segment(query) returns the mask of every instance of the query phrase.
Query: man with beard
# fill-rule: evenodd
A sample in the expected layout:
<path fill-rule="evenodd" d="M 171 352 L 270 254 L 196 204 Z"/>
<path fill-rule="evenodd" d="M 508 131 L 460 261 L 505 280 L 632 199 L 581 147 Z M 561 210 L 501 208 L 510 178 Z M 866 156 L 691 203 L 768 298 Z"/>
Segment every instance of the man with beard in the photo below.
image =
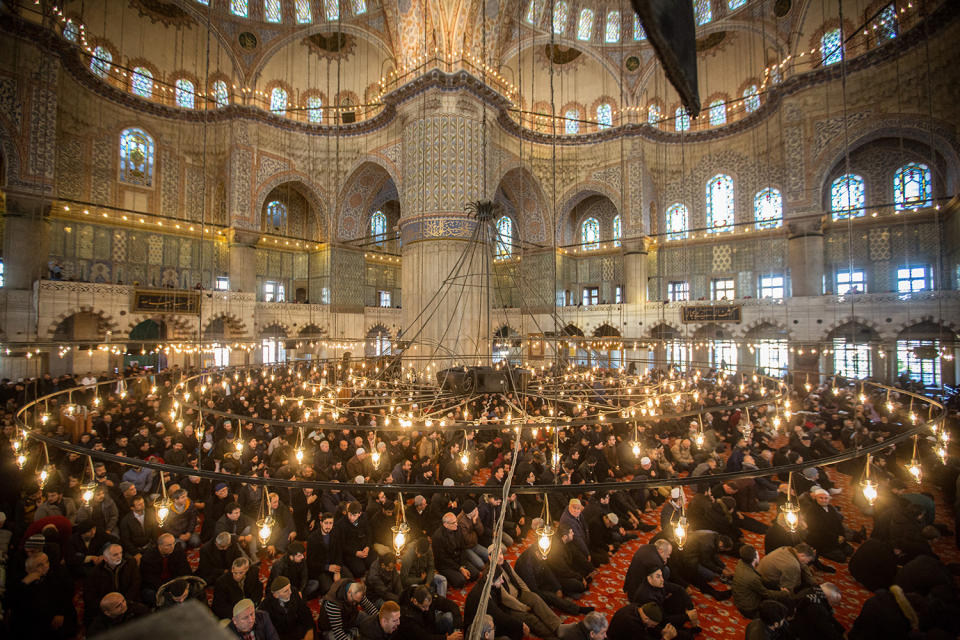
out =
<path fill-rule="evenodd" d="M 269 591 L 261 604 L 261 609 L 267 613 L 276 630 L 280 640 L 313 640 L 315 633 L 315 625 L 311 612 L 303 600 L 295 591 L 286 577 L 280 575 L 271 581 Z"/>
<path fill-rule="evenodd" d="M 133 559 L 124 555 L 123 548 L 119 543 L 111 542 L 106 545 L 102 553 L 102 561 L 95 566 L 85 580 L 83 589 L 85 605 L 85 621 L 89 624 L 98 610 L 101 599 L 107 594 L 115 591 L 121 593 L 127 600 L 136 602 L 140 600 L 141 579 L 139 567 Z"/>
<path fill-rule="evenodd" d="M 377 554 L 372 550 L 369 529 L 367 525 L 363 520 L 363 509 L 358 501 L 349 502 L 346 515 L 335 522 L 332 533 L 331 558 L 340 569 L 343 574 L 349 577 L 360 578 L 364 576 L 368 569 L 377 558 Z"/>

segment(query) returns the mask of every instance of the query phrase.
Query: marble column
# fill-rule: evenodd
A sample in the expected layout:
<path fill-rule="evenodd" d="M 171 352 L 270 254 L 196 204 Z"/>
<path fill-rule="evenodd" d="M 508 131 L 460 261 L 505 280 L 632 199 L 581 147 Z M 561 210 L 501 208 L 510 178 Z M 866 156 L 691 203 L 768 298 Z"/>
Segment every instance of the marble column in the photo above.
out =
<path fill-rule="evenodd" d="M 3 243 L 4 289 L 30 290 L 36 280 L 49 278 L 48 264 L 50 245 L 50 222 L 45 214 L 49 207 L 49 202 L 31 198 L 8 197 L 4 222 Z"/>
<path fill-rule="evenodd" d="M 821 295 L 824 275 L 824 239 L 822 218 L 816 218 L 788 222 L 788 254 L 792 295 L 794 297 Z"/>
<path fill-rule="evenodd" d="M 256 293 L 256 252 L 255 245 L 258 235 L 250 232 L 234 231 L 230 246 L 229 261 L 229 282 L 231 291 L 240 291 L 246 293 Z"/>
<path fill-rule="evenodd" d="M 622 245 L 624 260 L 625 298 L 624 303 L 642 305 L 647 301 L 647 237 L 624 239 Z"/>
<path fill-rule="evenodd" d="M 483 174 L 483 141 L 480 104 L 471 94 L 464 92 L 448 93 L 435 90 L 407 105 L 400 114 L 403 119 L 403 172 L 400 229 L 402 241 L 402 340 L 413 342 L 407 352 L 416 366 L 423 368 L 432 360 L 438 369 L 453 364 L 487 364 L 490 356 L 489 311 L 486 285 L 489 281 L 482 273 L 492 265 L 493 247 L 471 241 L 478 221 L 466 210 L 469 203 L 490 199 L 485 192 Z"/>

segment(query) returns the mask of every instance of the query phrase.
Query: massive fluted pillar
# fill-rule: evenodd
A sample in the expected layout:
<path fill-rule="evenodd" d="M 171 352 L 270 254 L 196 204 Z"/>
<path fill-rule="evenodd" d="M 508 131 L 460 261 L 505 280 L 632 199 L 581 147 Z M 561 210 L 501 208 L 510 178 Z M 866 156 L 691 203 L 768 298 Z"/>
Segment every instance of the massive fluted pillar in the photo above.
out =
<path fill-rule="evenodd" d="M 792 296 L 816 296 L 822 293 L 824 270 L 824 237 L 822 227 L 822 220 L 818 217 L 788 222 L 788 250 Z"/>

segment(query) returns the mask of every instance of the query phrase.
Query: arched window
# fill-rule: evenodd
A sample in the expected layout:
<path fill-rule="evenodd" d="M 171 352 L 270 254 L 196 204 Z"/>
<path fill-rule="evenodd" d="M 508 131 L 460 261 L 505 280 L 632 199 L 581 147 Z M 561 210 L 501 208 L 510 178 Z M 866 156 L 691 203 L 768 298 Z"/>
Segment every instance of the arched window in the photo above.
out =
<path fill-rule="evenodd" d="M 112 60 L 112 55 L 109 50 L 101 46 L 97 46 L 94 50 L 93 55 L 91 59 L 90 66 L 91 71 L 100 78 L 105 78 L 110 71 Z"/>
<path fill-rule="evenodd" d="M 248 17 L 248 0 L 230 0 L 230 12 L 234 15 L 242 17 Z"/>
<path fill-rule="evenodd" d="M 585 41 L 590 39 L 593 31 L 594 13 L 591 9 L 582 9 L 579 15 L 579 18 L 577 30 L 577 38 L 580 40 Z"/>
<path fill-rule="evenodd" d="M 565 114 L 565 133 L 571 135 L 579 133 L 579 120 L 580 116 L 579 111 L 575 109 L 570 109 Z"/>
<path fill-rule="evenodd" d="M 622 228 L 622 218 L 619 214 L 614 217 L 612 225 L 612 233 L 613 243 L 615 247 L 621 246 Z"/>
<path fill-rule="evenodd" d="M 120 142 L 120 180 L 132 184 L 150 187 L 152 183 L 155 155 L 154 140 L 140 128 L 128 128 L 121 133 Z"/>
<path fill-rule="evenodd" d="M 195 105 L 195 92 L 193 83 L 185 79 L 178 79 L 175 84 L 175 100 L 177 105 L 182 108 L 194 109 Z"/>
<path fill-rule="evenodd" d="M 605 36 L 604 38 L 606 43 L 615 43 L 620 41 L 620 37 L 621 15 L 619 11 L 609 11 L 606 20 Z"/>
<path fill-rule="evenodd" d="M 748 113 L 751 113 L 757 110 L 760 106 L 760 99 L 758 93 L 758 89 L 756 85 L 752 85 L 745 89 L 743 95 L 745 108 Z"/>
<path fill-rule="evenodd" d="M 353 11 L 355 15 L 361 15 L 365 14 L 367 10 L 366 1 L 364 0 L 353 0 Z"/>
<path fill-rule="evenodd" d="M 913 162 L 899 168 L 895 173 L 894 182 L 894 201 L 897 210 L 912 208 L 928 207 L 932 205 L 932 178 L 930 168 L 925 164 Z"/>
<path fill-rule="evenodd" d="M 634 41 L 641 41 L 646 39 L 646 34 L 642 24 L 638 15 L 634 13 L 634 24 L 633 37 Z"/>
<path fill-rule="evenodd" d="M 670 240 L 682 239 L 688 237 L 688 211 L 686 206 L 680 203 L 676 203 L 667 208 L 665 215 L 666 223 L 667 238 Z"/>
<path fill-rule="evenodd" d="M 662 118 L 662 114 L 659 105 L 655 104 L 651 104 L 648 106 L 647 119 L 648 124 L 655 125 L 659 124 Z"/>
<path fill-rule="evenodd" d="M 307 99 L 308 117 L 310 123 L 321 123 L 323 119 L 322 106 L 322 99 L 318 96 L 312 96 Z"/>
<path fill-rule="evenodd" d="M 608 103 L 603 103 L 597 107 L 597 113 L 598 129 L 603 130 L 612 127 L 612 106 Z"/>
<path fill-rule="evenodd" d="M 580 230 L 581 247 L 585 250 L 594 250 L 599 248 L 600 233 L 599 230 L 599 223 L 596 218 L 590 217 L 585 220 L 581 223 Z"/>
<path fill-rule="evenodd" d="M 270 109 L 272 112 L 282 116 L 285 115 L 287 106 L 287 92 L 280 87 L 274 87 L 271 92 L 270 105 Z"/>
<path fill-rule="evenodd" d="M 79 34 L 79 30 L 76 24 L 72 20 L 68 20 L 62 31 L 62 35 L 66 41 L 76 44 L 78 42 Z"/>
<path fill-rule="evenodd" d="M 757 229 L 766 229 L 777 228 L 782 225 L 782 196 L 779 190 L 772 188 L 766 188 L 756 193 L 754 201 L 755 219 Z"/>
<path fill-rule="evenodd" d="M 865 202 L 864 180 L 860 175 L 846 174 L 834 180 L 831 186 L 831 208 L 833 220 L 839 220 L 851 217 L 862 217 L 865 213 L 863 209 Z"/>
<path fill-rule="evenodd" d="M 216 80 L 212 86 L 214 98 L 217 108 L 222 108 L 229 105 L 229 91 L 226 82 L 221 80 Z"/>
<path fill-rule="evenodd" d="M 281 5 L 280 0 L 264 0 L 264 17 L 267 22 L 274 23 L 280 23 L 282 19 Z"/>
<path fill-rule="evenodd" d="M 325 16 L 328 21 L 336 21 L 339 17 L 339 0 L 324 0 L 324 10 Z"/>
<path fill-rule="evenodd" d="M 287 208 L 282 202 L 275 200 L 268 203 L 266 210 L 266 219 L 267 225 L 273 229 L 278 231 L 284 228 L 286 224 L 287 214 Z"/>
<path fill-rule="evenodd" d="M 693 0 L 696 23 L 699 27 L 706 24 L 712 20 L 712 13 L 711 0 Z"/>
<path fill-rule="evenodd" d="M 709 117 L 711 126 L 720 126 L 725 124 L 727 118 L 725 101 L 720 100 L 711 101 L 709 108 Z"/>
<path fill-rule="evenodd" d="M 370 233 L 372 237 L 378 244 L 382 244 L 385 239 L 387 224 L 386 217 L 381 210 L 377 210 L 372 215 L 370 219 Z"/>
<path fill-rule="evenodd" d="M 679 132 L 689 130 L 690 126 L 690 117 L 685 108 L 681 106 L 676 109 L 675 114 L 675 130 Z"/>
<path fill-rule="evenodd" d="M 881 10 L 880 14 L 875 22 L 877 26 L 877 38 L 878 44 L 896 38 L 898 34 L 898 26 L 897 11 L 893 2 Z"/>
<path fill-rule="evenodd" d="M 496 257 L 501 258 L 506 258 L 512 255 L 513 243 L 513 223 L 511 218 L 507 216 L 501 216 L 496 222 L 497 239 L 495 244 L 496 248 Z"/>
<path fill-rule="evenodd" d="M 565 0 L 560 0 L 554 4 L 553 19 L 553 30 L 555 34 L 559 34 L 561 35 L 565 33 L 568 21 L 568 2 Z"/>
<path fill-rule="evenodd" d="M 527 23 L 532 24 L 536 22 L 537 15 L 539 12 L 539 6 L 542 0 L 529 0 L 525 19 Z"/>
<path fill-rule="evenodd" d="M 841 30 L 837 28 L 825 32 L 821 38 L 821 58 L 823 66 L 831 65 L 841 61 L 843 57 L 843 45 L 841 37 Z"/>
<path fill-rule="evenodd" d="M 746 4 L 748 0 L 728 0 L 728 7 L 730 11 L 734 11 L 740 8 Z"/>
<path fill-rule="evenodd" d="M 296 0 L 295 6 L 296 20 L 298 24 L 307 24 L 312 22 L 312 14 L 310 0 Z"/>
<path fill-rule="evenodd" d="M 706 188 L 706 224 L 708 232 L 724 232 L 733 230 L 735 206 L 734 201 L 733 181 L 730 176 L 719 174 L 708 181 Z"/>
<path fill-rule="evenodd" d="M 153 76 L 150 70 L 143 67 L 136 67 L 131 76 L 131 89 L 134 94 L 147 99 L 152 98 L 153 84 Z"/>

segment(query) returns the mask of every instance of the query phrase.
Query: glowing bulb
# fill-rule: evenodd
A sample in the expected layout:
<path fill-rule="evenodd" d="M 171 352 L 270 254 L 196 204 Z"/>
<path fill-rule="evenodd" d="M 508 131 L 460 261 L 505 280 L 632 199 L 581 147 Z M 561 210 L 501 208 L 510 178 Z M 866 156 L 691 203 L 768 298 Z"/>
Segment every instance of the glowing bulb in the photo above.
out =
<path fill-rule="evenodd" d="M 40 481 L 41 486 L 45 485 L 49 477 L 49 474 L 47 468 L 43 468 L 45 469 L 42 469 L 39 475 Z"/>
<path fill-rule="evenodd" d="M 235 449 L 237 453 L 242 453 L 244 445 L 242 441 L 241 440 L 237 440 L 235 444 Z"/>
<path fill-rule="evenodd" d="M 863 495 L 869 505 L 873 507 L 878 497 L 878 489 L 877 484 L 872 480 L 866 479 L 861 483 Z"/>
<path fill-rule="evenodd" d="M 783 505 L 781 507 L 787 527 L 790 532 L 796 532 L 799 524 L 799 507 L 790 500 Z"/>
<path fill-rule="evenodd" d="M 886 410 L 890 413 L 892 413 L 894 409 L 894 407 L 893 403 L 888 401 L 885 406 L 886 406 Z"/>
<path fill-rule="evenodd" d="M 701 433 L 696 434 L 696 435 L 694 439 L 697 447 L 700 448 L 703 446 L 704 442 L 704 435 Z"/>
<path fill-rule="evenodd" d="M 632 449 L 631 449 L 634 456 L 639 458 L 641 454 L 641 450 L 640 443 L 636 441 L 632 443 Z"/>
<path fill-rule="evenodd" d="M 378 450 L 371 453 L 371 460 L 373 465 L 375 469 L 378 469 L 381 459 L 381 455 Z"/>
<path fill-rule="evenodd" d="M 156 508 L 156 517 L 158 524 L 162 525 L 165 521 L 169 515 L 170 511 L 170 507 L 169 500 L 165 500 L 161 498 L 161 499 L 157 501 Z"/>
<path fill-rule="evenodd" d="M 687 533 L 687 520 L 685 516 L 680 516 L 674 528 L 674 535 L 677 546 L 678 549 L 682 550 L 686 541 Z"/>
<path fill-rule="evenodd" d="M 92 485 L 87 485 L 82 489 L 81 498 L 85 505 L 89 505 L 93 498 L 94 494 L 95 487 Z"/>
<path fill-rule="evenodd" d="M 258 531 L 258 535 L 261 541 L 266 542 L 270 537 L 272 530 L 273 529 L 269 526 L 265 524 L 260 527 Z"/>
<path fill-rule="evenodd" d="M 304 453 L 302 449 L 298 448 L 295 452 L 295 457 L 297 461 L 298 464 L 302 463 L 303 459 Z"/>
<path fill-rule="evenodd" d="M 16 462 L 19 468 L 22 469 L 26 463 L 27 459 L 26 455 L 22 453 L 16 456 Z"/>
<path fill-rule="evenodd" d="M 911 460 L 911 461 L 907 468 L 908 471 L 915 481 L 919 484 L 922 480 L 922 468 L 918 460 L 915 458 Z"/>
<path fill-rule="evenodd" d="M 461 464 L 464 468 L 468 467 L 470 461 L 470 457 L 468 451 L 462 451 L 460 455 L 460 460 Z"/>

